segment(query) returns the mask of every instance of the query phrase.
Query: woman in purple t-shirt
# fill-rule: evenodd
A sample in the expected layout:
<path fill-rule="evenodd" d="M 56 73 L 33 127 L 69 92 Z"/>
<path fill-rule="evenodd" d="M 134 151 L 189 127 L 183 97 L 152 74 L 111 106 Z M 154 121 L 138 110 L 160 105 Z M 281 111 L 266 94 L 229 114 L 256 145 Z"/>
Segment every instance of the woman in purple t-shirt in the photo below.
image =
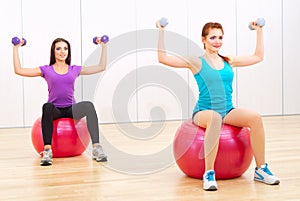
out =
<path fill-rule="evenodd" d="M 29 77 L 42 76 L 46 81 L 48 85 L 48 101 L 43 105 L 42 124 L 42 129 L 44 144 L 43 158 L 40 163 L 41 166 L 52 165 L 52 152 L 51 148 L 53 128 L 53 120 L 65 117 L 79 119 L 86 117 L 87 119 L 87 125 L 91 138 L 93 146 L 93 150 L 92 154 L 94 159 L 98 162 L 103 162 L 107 161 L 107 157 L 100 144 L 99 135 L 98 118 L 93 103 L 88 101 L 84 101 L 76 103 L 74 96 L 74 86 L 76 78 L 80 75 L 88 75 L 98 73 L 106 69 L 107 51 L 106 43 L 100 41 L 102 40 L 98 37 L 96 41 L 97 44 L 101 44 L 102 48 L 101 56 L 99 64 L 94 66 L 81 66 L 71 65 L 71 50 L 70 43 L 66 40 L 62 38 L 58 38 L 53 41 L 51 48 L 50 63 L 47 65 L 34 68 L 22 68 L 19 57 L 18 48 L 23 45 L 25 41 L 23 39 L 18 45 L 14 45 L 13 50 L 13 54 L 14 70 L 16 74 Z"/>

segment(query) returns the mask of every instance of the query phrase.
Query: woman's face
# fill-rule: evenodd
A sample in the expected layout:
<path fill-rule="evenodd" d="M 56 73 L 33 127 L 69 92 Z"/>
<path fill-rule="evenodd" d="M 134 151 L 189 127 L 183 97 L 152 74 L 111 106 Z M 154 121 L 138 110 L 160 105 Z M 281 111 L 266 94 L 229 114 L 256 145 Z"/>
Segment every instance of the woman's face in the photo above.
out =
<path fill-rule="evenodd" d="M 204 43 L 206 51 L 208 51 L 212 53 L 217 52 L 219 51 L 223 43 L 223 33 L 221 29 L 213 28 L 214 29 L 210 29 L 209 34 L 205 37 L 202 38 L 202 42 Z"/>
<path fill-rule="evenodd" d="M 61 42 L 57 42 L 55 45 L 55 59 L 58 61 L 65 61 L 68 56 L 68 47 L 67 43 L 66 43 L 62 41 Z"/>

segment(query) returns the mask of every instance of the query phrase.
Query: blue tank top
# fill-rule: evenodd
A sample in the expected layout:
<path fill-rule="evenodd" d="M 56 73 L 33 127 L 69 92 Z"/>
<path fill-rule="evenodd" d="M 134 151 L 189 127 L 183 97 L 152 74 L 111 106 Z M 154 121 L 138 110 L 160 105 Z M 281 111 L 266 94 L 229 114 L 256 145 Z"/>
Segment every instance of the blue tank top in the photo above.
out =
<path fill-rule="evenodd" d="M 202 65 L 201 70 L 194 75 L 198 86 L 199 92 L 199 97 L 197 102 L 194 108 L 193 113 L 204 110 L 213 110 L 219 113 L 223 117 L 233 108 L 232 101 L 232 85 L 234 74 L 231 66 L 224 60 L 224 68 L 217 70 L 213 68 L 207 63 L 205 59 L 201 57 Z"/>

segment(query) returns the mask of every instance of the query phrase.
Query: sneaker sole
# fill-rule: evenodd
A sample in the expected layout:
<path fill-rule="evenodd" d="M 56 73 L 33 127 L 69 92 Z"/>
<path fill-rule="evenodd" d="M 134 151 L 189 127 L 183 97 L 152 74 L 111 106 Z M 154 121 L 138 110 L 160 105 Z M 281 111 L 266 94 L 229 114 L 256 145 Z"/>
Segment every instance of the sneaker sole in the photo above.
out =
<path fill-rule="evenodd" d="M 277 185 L 281 182 L 278 180 L 277 180 L 271 183 L 272 182 L 269 182 L 262 180 L 258 178 L 254 178 L 255 181 L 257 181 L 270 185 Z"/>
<path fill-rule="evenodd" d="M 217 187 L 215 186 L 211 186 L 208 188 L 203 190 L 210 191 L 216 191 L 217 189 Z"/>
<path fill-rule="evenodd" d="M 48 166 L 52 165 L 52 162 L 43 162 L 45 163 L 40 163 L 41 166 Z"/>
<path fill-rule="evenodd" d="M 95 162 L 106 162 L 107 161 L 107 157 L 102 158 L 101 160 L 97 160 L 97 158 L 93 156 L 92 159 L 95 160 L 97 161 Z"/>
<path fill-rule="evenodd" d="M 97 163 L 98 162 L 107 162 L 107 158 L 103 158 L 100 160 L 95 159 Z"/>

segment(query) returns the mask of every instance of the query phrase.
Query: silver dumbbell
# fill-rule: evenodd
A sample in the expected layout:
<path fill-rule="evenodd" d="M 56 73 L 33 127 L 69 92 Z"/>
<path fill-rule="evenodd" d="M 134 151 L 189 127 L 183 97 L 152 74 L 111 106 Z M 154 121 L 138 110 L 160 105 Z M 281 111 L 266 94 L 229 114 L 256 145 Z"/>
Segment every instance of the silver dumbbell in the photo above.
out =
<path fill-rule="evenodd" d="M 263 18 L 259 18 L 255 21 L 255 25 L 262 27 L 265 25 L 265 19 Z M 252 22 L 249 22 L 248 28 L 251 30 L 254 30 L 252 26 Z"/>

